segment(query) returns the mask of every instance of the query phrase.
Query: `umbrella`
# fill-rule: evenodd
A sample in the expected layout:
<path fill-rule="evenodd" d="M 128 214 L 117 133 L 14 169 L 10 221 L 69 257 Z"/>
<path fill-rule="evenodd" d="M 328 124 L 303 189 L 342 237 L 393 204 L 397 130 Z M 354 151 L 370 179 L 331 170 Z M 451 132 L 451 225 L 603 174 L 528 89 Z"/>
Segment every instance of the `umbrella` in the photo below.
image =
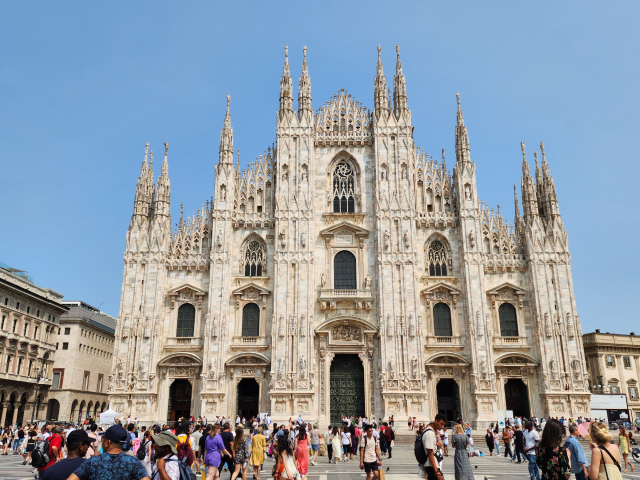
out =
<path fill-rule="evenodd" d="M 584 422 L 579 425 L 578 426 L 578 432 L 581 436 L 585 437 L 589 436 L 589 427 L 591 423 L 592 422 Z"/>

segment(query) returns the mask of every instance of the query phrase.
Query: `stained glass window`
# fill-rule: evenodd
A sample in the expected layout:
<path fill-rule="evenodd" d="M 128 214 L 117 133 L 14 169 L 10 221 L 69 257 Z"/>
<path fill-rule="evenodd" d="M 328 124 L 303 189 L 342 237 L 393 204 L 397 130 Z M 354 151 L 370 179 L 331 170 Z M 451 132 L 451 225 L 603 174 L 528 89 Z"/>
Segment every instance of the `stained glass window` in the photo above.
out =
<path fill-rule="evenodd" d="M 499 318 L 500 322 L 501 336 L 506 337 L 518 337 L 518 329 L 516 311 L 514 306 L 508 303 L 503 303 L 499 308 Z"/>
<path fill-rule="evenodd" d="M 346 161 L 339 162 L 334 171 L 333 178 L 333 209 L 334 213 L 352 213 L 355 211 L 354 182 L 355 178 L 353 169 Z"/>
<path fill-rule="evenodd" d="M 242 337 L 250 337 L 259 336 L 259 331 L 260 309 L 258 305 L 254 303 L 249 303 L 243 308 L 242 329 Z"/>
<path fill-rule="evenodd" d="M 353 253 L 346 251 L 339 251 L 334 258 L 334 289 L 357 289 L 356 270 L 356 259 Z"/>
<path fill-rule="evenodd" d="M 435 336 L 442 336 L 446 337 L 452 335 L 451 315 L 449 305 L 442 303 L 436 303 L 433 308 L 434 330 Z"/>
<path fill-rule="evenodd" d="M 178 313 L 177 331 L 176 336 L 178 337 L 193 337 L 194 333 L 195 317 L 195 307 L 190 304 L 184 304 L 179 308 Z"/>
<path fill-rule="evenodd" d="M 447 270 L 446 251 L 443 245 L 440 241 L 436 240 L 430 243 L 428 254 L 428 268 L 430 276 L 447 276 Z"/>
<path fill-rule="evenodd" d="M 245 252 L 244 263 L 244 275 L 247 277 L 262 276 L 264 272 L 264 268 L 266 260 L 265 252 L 260 242 L 253 240 L 249 242 L 249 243 Z"/>

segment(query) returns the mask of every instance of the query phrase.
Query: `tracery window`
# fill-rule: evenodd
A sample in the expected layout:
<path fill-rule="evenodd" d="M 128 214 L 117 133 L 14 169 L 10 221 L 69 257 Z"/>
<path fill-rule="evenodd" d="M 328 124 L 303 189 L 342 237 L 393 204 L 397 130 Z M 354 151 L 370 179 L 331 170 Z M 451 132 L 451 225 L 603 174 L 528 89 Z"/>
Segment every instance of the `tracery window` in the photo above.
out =
<path fill-rule="evenodd" d="M 428 256 L 428 268 L 430 276 L 447 276 L 446 250 L 443 244 L 439 240 L 435 240 L 429 245 Z"/>
<path fill-rule="evenodd" d="M 504 303 L 498 308 L 499 315 L 501 334 L 502 337 L 518 337 L 518 329 L 516 311 L 514 306 L 508 303 Z"/>
<path fill-rule="evenodd" d="M 453 335 L 452 333 L 451 314 L 450 309 L 448 305 L 444 303 L 436 303 L 433 308 L 434 332 L 435 336 L 449 337 Z"/>
<path fill-rule="evenodd" d="M 262 276 L 266 268 L 266 256 L 262 244 L 256 240 L 251 240 L 246 247 L 244 259 L 244 276 L 249 277 Z"/>
<path fill-rule="evenodd" d="M 252 337 L 259 336 L 259 331 L 260 309 L 258 305 L 254 303 L 249 303 L 244 306 L 243 310 L 242 325 L 242 337 Z"/>
<path fill-rule="evenodd" d="M 192 305 L 187 303 L 179 307 L 178 313 L 177 329 L 176 336 L 178 337 L 193 337 L 194 333 L 195 317 L 195 307 Z"/>
<path fill-rule="evenodd" d="M 356 259 L 354 254 L 348 251 L 339 251 L 334 258 L 334 289 L 344 290 L 349 289 L 357 289 L 356 268 Z"/>
<path fill-rule="evenodd" d="M 333 209 L 334 213 L 353 213 L 355 210 L 355 176 L 353 168 L 345 161 L 340 161 L 336 167 L 333 174 Z"/>

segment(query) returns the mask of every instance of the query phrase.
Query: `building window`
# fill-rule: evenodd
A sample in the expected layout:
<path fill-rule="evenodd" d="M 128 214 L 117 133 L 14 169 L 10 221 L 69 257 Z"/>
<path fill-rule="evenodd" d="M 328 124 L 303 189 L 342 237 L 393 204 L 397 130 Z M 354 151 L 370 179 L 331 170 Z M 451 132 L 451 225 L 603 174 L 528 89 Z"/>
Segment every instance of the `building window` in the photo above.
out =
<path fill-rule="evenodd" d="M 69 335 L 70 333 L 70 328 L 68 327 L 67 326 L 64 330 L 64 335 Z"/>
<path fill-rule="evenodd" d="M 20 310 L 20 302 L 17 302 L 16 305 L 16 309 L 19 310 Z"/>
<path fill-rule="evenodd" d="M 69 343 L 67 342 L 63 342 L 62 347 L 63 350 L 68 350 Z"/>
<path fill-rule="evenodd" d="M 631 399 L 634 400 L 638 400 L 638 390 L 636 386 L 629 386 L 629 394 Z"/>
<path fill-rule="evenodd" d="M 619 392 L 618 386 L 614 384 L 610 385 L 610 393 L 613 394 L 618 394 Z"/>
<path fill-rule="evenodd" d="M 247 246 L 244 258 L 244 276 L 249 277 L 262 276 L 266 265 L 266 257 L 264 249 L 260 242 L 256 240 L 251 240 Z"/>
<path fill-rule="evenodd" d="M 195 307 L 192 305 L 187 303 L 182 305 L 179 309 L 178 312 L 177 333 L 176 334 L 177 337 L 193 337 L 194 332 L 195 318 Z"/>
<path fill-rule="evenodd" d="M 615 361 L 613 356 L 611 355 L 607 355 L 606 358 L 606 363 L 607 367 L 615 368 Z"/>
<path fill-rule="evenodd" d="M 5 329 L 5 324 L 7 316 L 5 315 L 3 315 L 1 321 L 0 329 Z"/>
<path fill-rule="evenodd" d="M 348 251 L 339 251 L 334 258 L 334 289 L 357 289 L 356 266 L 356 259 L 354 254 Z"/>
<path fill-rule="evenodd" d="M 333 209 L 334 213 L 353 213 L 355 210 L 355 177 L 353 169 L 346 161 L 340 161 L 335 168 L 333 175 Z"/>
<path fill-rule="evenodd" d="M 89 380 L 89 374 L 85 372 L 83 379 L 83 390 L 86 391 L 88 390 Z"/>
<path fill-rule="evenodd" d="M 102 392 L 103 384 L 103 375 L 101 374 L 98 375 L 97 392 Z"/>
<path fill-rule="evenodd" d="M 631 367 L 631 361 L 629 356 L 625 356 L 623 357 L 624 367 L 630 369 Z"/>
<path fill-rule="evenodd" d="M 508 303 L 505 303 L 499 306 L 499 318 L 500 322 L 501 336 L 506 337 L 518 337 L 518 328 L 517 321 L 516 310 L 514 306 Z"/>
<path fill-rule="evenodd" d="M 29 314 L 30 312 L 30 306 L 27 306 L 26 313 Z"/>
<path fill-rule="evenodd" d="M 17 327 L 18 321 L 18 319 L 14 319 L 12 330 L 12 333 L 15 333 Z"/>
<path fill-rule="evenodd" d="M 29 327 L 29 323 L 25 323 L 24 325 L 23 332 L 23 336 L 27 336 L 27 332 Z"/>
<path fill-rule="evenodd" d="M 35 326 L 34 331 L 34 339 L 37 340 L 38 340 L 38 326 Z"/>
<path fill-rule="evenodd" d="M 450 309 L 448 305 L 443 303 L 436 303 L 433 308 L 434 330 L 434 335 L 437 336 L 449 337 L 452 336 L 452 332 L 451 315 Z"/>
<path fill-rule="evenodd" d="M 30 359 L 28 365 L 28 369 L 27 374 L 30 378 L 31 376 L 33 364 L 33 359 Z"/>
<path fill-rule="evenodd" d="M 259 331 L 260 309 L 258 305 L 254 303 L 250 303 L 245 305 L 243 309 L 242 326 L 242 337 L 252 337 L 259 336 Z"/>
<path fill-rule="evenodd" d="M 59 372 L 54 372 L 53 375 L 52 384 L 51 389 L 59 389 L 60 387 L 60 381 L 61 373 Z"/>
<path fill-rule="evenodd" d="M 24 359 L 21 357 L 19 357 L 18 362 L 17 370 L 16 373 L 17 375 L 21 375 L 22 371 L 21 373 L 23 362 Z"/>
<path fill-rule="evenodd" d="M 443 245 L 440 241 L 436 240 L 430 243 L 428 251 L 428 268 L 430 276 L 447 276 L 446 251 Z"/>
<path fill-rule="evenodd" d="M 9 373 L 9 370 L 11 362 L 13 357 L 10 355 L 8 355 L 6 359 L 5 369 L 5 373 Z"/>

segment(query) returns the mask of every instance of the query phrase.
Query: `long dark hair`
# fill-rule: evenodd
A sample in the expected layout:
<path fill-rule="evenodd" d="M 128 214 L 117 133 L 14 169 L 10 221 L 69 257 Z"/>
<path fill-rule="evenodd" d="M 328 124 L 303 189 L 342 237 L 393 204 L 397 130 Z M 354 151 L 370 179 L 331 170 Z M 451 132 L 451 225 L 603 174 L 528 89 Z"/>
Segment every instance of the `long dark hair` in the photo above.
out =
<path fill-rule="evenodd" d="M 301 441 L 305 440 L 307 438 L 306 427 L 305 429 L 305 424 L 302 424 L 298 434 L 298 440 Z"/>
<path fill-rule="evenodd" d="M 281 454 L 286 451 L 287 455 L 292 455 L 292 450 L 289 444 L 288 439 L 284 436 L 286 435 L 282 435 L 278 437 L 278 441 L 277 445 L 279 454 Z"/>
<path fill-rule="evenodd" d="M 546 423 L 541 439 L 540 443 L 540 447 L 549 448 L 554 448 L 558 446 L 562 441 L 564 437 L 565 432 L 565 428 L 559 421 L 554 419 L 549 419 Z"/>

